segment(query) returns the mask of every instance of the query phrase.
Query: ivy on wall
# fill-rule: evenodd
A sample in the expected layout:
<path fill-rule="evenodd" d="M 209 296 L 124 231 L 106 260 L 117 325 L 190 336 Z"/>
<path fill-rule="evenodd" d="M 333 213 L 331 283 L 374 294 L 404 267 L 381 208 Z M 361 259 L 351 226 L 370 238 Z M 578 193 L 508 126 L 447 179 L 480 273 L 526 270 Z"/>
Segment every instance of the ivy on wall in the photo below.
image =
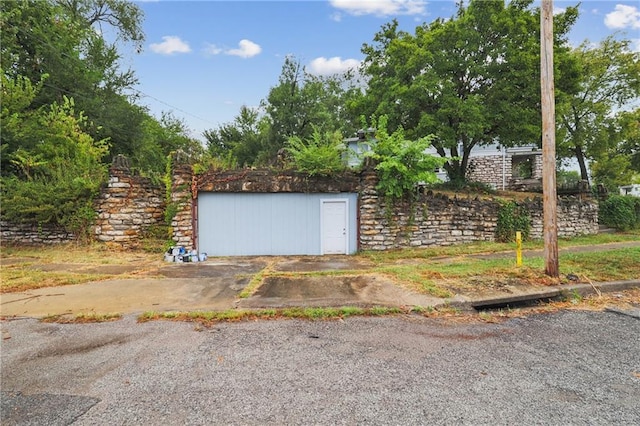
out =
<path fill-rule="evenodd" d="M 514 201 L 509 201 L 501 203 L 498 215 L 496 229 L 496 241 L 501 242 L 511 242 L 515 241 L 516 232 L 520 230 L 523 241 L 529 238 L 531 227 L 531 216 L 527 207 Z"/>

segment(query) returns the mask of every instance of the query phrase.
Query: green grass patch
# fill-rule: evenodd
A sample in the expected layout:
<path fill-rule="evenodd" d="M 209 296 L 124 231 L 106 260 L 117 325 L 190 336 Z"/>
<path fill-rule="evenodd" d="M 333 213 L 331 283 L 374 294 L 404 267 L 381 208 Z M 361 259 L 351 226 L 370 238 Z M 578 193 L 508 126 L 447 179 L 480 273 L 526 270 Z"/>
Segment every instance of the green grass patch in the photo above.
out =
<path fill-rule="evenodd" d="M 573 273 L 580 277 L 585 276 L 594 281 L 606 281 L 636 279 L 640 279 L 640 247 L 609 250 L 602 252 L 572 253 L 561 253 L 559 257 L 559 261 L 561 273 Z"/>
<path fill-rule="evenodd" d="M 0 286 L 0 293 L 19 292 L 37 289 L 39 288 L 81 284 L 89 282 L 104 280 L 112 277 L 112 275 L 98 274 L 88 274 L 59 271 L 41 271 L 29 268 L 22 265 L 8 265 L 2 267 Z"/>
<path fill-rule="evenodd" d="M 395 265 L 393 266 L 380 266 L 374 271 L 384 274 L 418 292 L 432 295 L 436 297 L 446 298 L 452 296 L 448 290 L 442 288 L 435 284 L 432 278 L 437 278 L 442 277 L 438 274 L 434 274 L 434 271 L 423 265 Z"/>
<path fill-rule="evenodd" d="M 362 251 L 357 255 L 378 264 L 383 264 L 412 259 L 431 259 L 441 257 L 454 257 L 467 255 L 506 252 L 514 252 L 515 258 L 515 243 L 479 242 L 443 247 L 416 248 L 381 251 Z M 640 230 L 633 230 L 626 232 L 588 235 L 564 239 L 558 239 L 558 247 L 563 248 L 623 242 L 640 241 Z M 543 240 L 524 241 L 522 245 L 523 250 L 541 250 L 545 247 Z"/>
<path fill-rule="evenodd" d="M 246 286 L 242 290 L 237 297 L 243 298 L 247 298 L 253 295 L 257 290 L 263 282 L 265 278 L 269 275 L 275 263 L 271 262 L 272 263 L 267 264 L 264 268 L 254 275 Z"/>
<path fill-rule="evenodd" d="M 406 310 L 399 308 L 378 306 L 366 308 L 351 306 L 341 307 L 297 307 L 274 309 L 248 310 L 206 311 L 180 312 L 157 312 L 151 311 L 141 314 L 138 318 L 138 322 L 146 322 L 154 320 L 171 320 L 176 321 L 199 322 L 205 325 L 221 322 L 233 322 L 253 320 L 293 319 L 322 320 L 342 319 L 353 316 L 373 316 L 390 315 L 413 312 L 412 308 Z"/>
<path fill-rule="evenodd" d="M 45 317 L 40 320 L 41 322 L 50 323 L 73 324 L 92 323 L 113 322 L 122 319 L 122 314 L 118 313 L 106 313 L 102 314 L 94 313 L 81 313 L 74 316 L 66 315 L 50 315 Z"/>

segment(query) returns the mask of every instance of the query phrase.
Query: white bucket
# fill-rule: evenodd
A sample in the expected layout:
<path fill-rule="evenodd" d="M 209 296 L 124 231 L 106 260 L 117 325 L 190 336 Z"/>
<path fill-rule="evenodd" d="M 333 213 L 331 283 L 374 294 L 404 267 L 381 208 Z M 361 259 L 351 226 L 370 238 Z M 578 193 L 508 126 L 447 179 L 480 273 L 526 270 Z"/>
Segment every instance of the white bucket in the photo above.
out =
<path fill-rule="evenodd" d="M 199 259 L 200 261 L 204 261 L 207 260 L 207 254 L 205 253 L 200 253 L 199 255 Z"/>

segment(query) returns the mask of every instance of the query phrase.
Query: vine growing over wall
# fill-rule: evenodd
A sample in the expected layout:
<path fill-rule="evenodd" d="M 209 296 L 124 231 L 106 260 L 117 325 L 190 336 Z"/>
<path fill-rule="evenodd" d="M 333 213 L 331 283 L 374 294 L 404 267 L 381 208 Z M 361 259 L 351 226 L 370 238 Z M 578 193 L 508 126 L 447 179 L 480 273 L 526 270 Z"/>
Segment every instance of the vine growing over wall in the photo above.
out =
<path fill-rule="evenodd" d="M 523 240 L 527 240 L 530 234 L 531 226 L 531 216 L 527 207 L 514 201 L 502 202 L 498 214 L 496 232 L 496 240 L 499 242 L 511 242 L 515 241 L 515 232 L 520 230 Z"/>

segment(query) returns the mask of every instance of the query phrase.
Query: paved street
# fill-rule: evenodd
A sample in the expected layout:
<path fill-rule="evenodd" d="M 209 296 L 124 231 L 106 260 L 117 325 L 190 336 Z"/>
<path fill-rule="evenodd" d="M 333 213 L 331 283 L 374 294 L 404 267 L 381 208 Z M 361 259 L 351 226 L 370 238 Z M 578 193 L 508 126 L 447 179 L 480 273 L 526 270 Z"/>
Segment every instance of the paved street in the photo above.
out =
<path fill-rule="evenodd" d="M 545 424 L 640 425 L 640 319 L 612 312 L 562 312 L 511 320 L 501 324 L 462 323 L 412 316 L 372 318 L 349 318 L 343 321 L 307 321 L 289 320 L 224 323 L 207 330 L 192 323 L 156 322 L 137 324 L 134 315 L 113 323 L 91 324 L 45 324 L 29 318 L 2 321 L 2 425 L 51 425 L 154 424 L 177 425 L 226 424 Z"/>

